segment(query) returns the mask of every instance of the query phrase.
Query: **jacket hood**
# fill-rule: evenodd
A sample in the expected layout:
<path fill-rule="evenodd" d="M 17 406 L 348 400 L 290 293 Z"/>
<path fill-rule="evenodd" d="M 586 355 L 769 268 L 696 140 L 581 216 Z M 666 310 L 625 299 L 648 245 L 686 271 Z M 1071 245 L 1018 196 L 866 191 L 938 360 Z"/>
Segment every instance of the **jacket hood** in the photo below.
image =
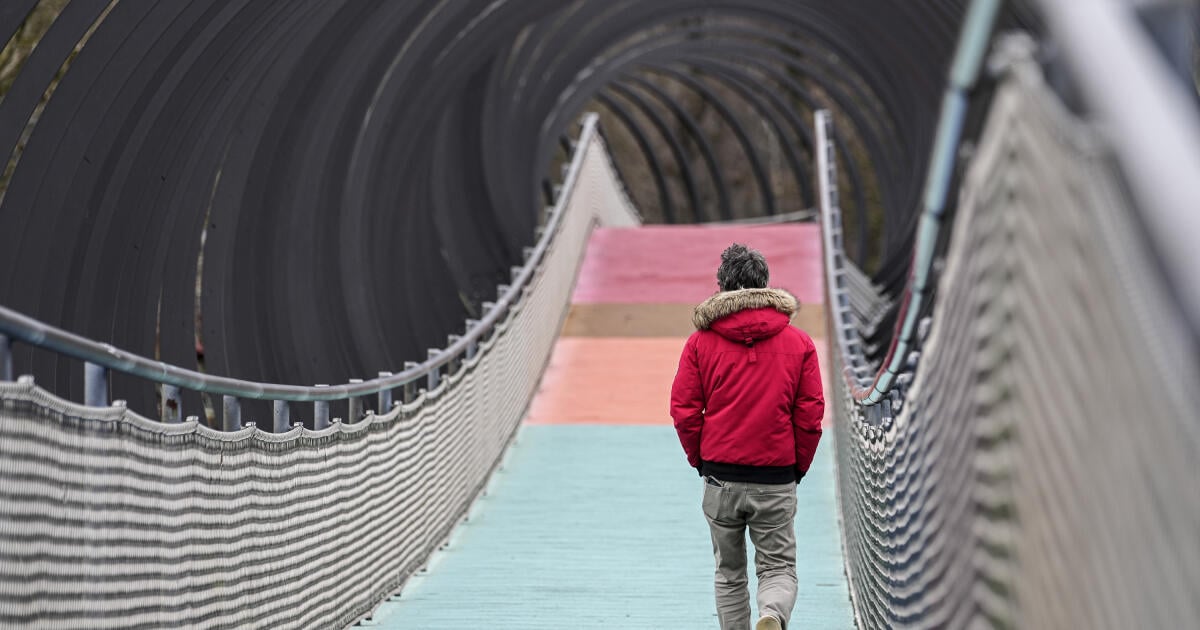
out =
<path fill-rule="evenodd" d="M 743 289 L 717 293 L 695 308 L 692 320 L 697 329 L 711 329 L 725 337 L 739 342 L 763 339 L 777 334 L 786 327 L 799 308 L 798 300 L 784 289 Z"/>

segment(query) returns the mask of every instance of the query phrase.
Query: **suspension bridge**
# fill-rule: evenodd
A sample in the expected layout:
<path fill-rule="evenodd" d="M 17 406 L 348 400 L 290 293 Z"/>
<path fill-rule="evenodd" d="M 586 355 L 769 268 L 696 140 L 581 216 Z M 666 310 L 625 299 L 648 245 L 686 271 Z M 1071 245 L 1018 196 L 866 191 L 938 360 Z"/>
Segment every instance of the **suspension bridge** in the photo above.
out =
<path fill-rule="evenodd" d="M 608 2 L 547 3 L 221 2 L 156 3 L 22 0 L 0 6 L 0 148 L 9 153 L 0 209 L 0 626 L 58 628 L 716 628 L 710 544 L 700 507 L 701 483 L 686 463 L 668 416 L 668 394 L 694 306 L 713 293 L 720 250 L 739 241 L 765 253 L 773 280 L 802 303 L 794 322 L 817 340 L 827 403 L 824 440 L 797 491 L 798 597 L 790 628 L 1185 628 L 1200 622 L 1200 432 L 1190 396 L 1200 381 L 1200 155 L 1200 9 L 1187 1 L 967 1 L 914 6 L 882 1 Z"/>

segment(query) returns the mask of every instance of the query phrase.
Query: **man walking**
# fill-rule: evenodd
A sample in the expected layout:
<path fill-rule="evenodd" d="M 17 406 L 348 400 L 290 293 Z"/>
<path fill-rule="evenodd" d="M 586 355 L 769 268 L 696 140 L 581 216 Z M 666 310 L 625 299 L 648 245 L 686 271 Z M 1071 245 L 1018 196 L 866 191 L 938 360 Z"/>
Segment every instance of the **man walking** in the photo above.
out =
<path fill-rule="evenodd" d="M 755 549 L 759 617 L 754 630 L 786 629 L 797 594 L 795 529 L 796 486 L 810 466 L 820 437 L 824 403 L 815 346 L 808 334 L 789 325 L 799 302 L 787 291 L 767 288 L 769 273 L 763 254 L 735 243 L 724 251 L 717 276 L 720 291 L 694 309 L 693 321 L 696 329 L 685 345 L 671 392 L 671 416 L 689 463 L 704 479 L 703 511 L 709 524 L 716 565 L 715 594 L 721 630 L 748 630 L 751 618 L 745 539 L 747 528 Z"/>

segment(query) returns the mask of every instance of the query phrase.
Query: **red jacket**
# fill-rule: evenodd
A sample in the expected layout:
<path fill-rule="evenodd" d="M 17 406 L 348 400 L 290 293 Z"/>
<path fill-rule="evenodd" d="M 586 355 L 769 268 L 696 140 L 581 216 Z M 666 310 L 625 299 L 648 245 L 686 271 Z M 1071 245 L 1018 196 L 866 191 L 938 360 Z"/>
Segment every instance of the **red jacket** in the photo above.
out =
<path fill-rule="evenodd" d="M 701 463 L 716 463 L 715 469 L 759 467 L 777 470 L 785 465 L 802 477 L 811 464 L 821 433 L 824 403 L 815 345 L 807 333 L 788 324 L 799 304 L 788 292 L 775 289 L 745 289 L 718 293 L 696 308 L 693 321 L 697 329 L 685 344 L 671 392 L 671 414 L 689 464 L 706 474 Z"/>

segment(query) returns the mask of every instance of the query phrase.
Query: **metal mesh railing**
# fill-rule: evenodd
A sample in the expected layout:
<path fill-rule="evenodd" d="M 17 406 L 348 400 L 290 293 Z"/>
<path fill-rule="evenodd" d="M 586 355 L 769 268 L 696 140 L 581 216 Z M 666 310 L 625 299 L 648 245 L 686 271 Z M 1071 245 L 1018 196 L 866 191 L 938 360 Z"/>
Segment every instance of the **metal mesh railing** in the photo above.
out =
<path fill-rule="evenodd" d="M 1190 628 L 1200 615 L 1200 498 L 1194 487 L 1200 457 L 1200 429 L 1190 397 L 1200 379 L 1194 333 L 1150 246 L 1110 149 L 1093 129 L 1065 109 L 1027 53 L 1032 46 L 1014 45 L 964 182 L 933 312 L 895 385 L 878 405 L 866 406 L 852 392 L 871 372 L 857 329 L 882 302 L 842 256 L 831 258 L 827 278 L 831 319 L 834 419 L 845 550 L 856 614 L 861 627 Z M 827 179 L 822 189 L 827 225 L 838 226 L 836 191 Z"/>
<path fill-rule="evenodd" d="M 458 369 L 442 377 L 435 388 L 385 413 L 315 431 L 297 427 L 281 434 L 251 428 L 233 432 L 217 432 L 195 422 L 159 423 L 120 407 L 88 407 L 61 400 L 25 379 L 0 387 L 0 626 L 70 628 L 249 627 L 282 628 L 345 627 L 365 617 L 419 567 L 461 518 L 490 475 L 528 405 L 564 316 L 588 234 L 594 224 L 625 225 L 637 223 L 590 118 L 549 228 L 554 230 L 540 263 L 504 316 Z"/>

